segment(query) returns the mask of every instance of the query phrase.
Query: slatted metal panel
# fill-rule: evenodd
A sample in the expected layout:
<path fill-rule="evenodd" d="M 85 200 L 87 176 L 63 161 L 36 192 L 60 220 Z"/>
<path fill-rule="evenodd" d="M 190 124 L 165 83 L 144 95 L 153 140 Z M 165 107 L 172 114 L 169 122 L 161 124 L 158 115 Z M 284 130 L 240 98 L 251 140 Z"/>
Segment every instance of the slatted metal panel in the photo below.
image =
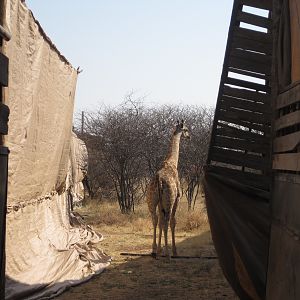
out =
<path fill-rule="evenodd" d="M 299 83 L 284 92 L 283 92 L 277 97 L 275 107 L 275 123 L 274 121 L 275 138 L 273 144 L 273 150 L 274 154 L 273 159 L 273 168 L 279 172 L 299 174 L 300 170 L 300 97 L 299 99 L 300 91 L 300 85 Z"/>
<path fill-rule="evenodd" d="M 227 44 L 219 90 L 211 139 L 207 165 L 217 172 L 237 179 L 242 182 L 267 190 L 270 188 L 271 154 L 270 156 L 271 136 L 271 90 L 270 86 L 272 59 L 272 35 L 271 30 L 272 22 L 271 17 L 272 1 L 235 0 L 233 8 Z"/>
<path fill-rule="evenodd" d="M 283 299 L 298 300 L 300 293 L 300 277 L 294 274 L 299 274 L 300 266 L 300 246 L 299 242 L 300 236 L 300 204 L 299 200 L 300 186 L 300 111 L 300 86 L 299 79 L 293 77 L 293 68 L 299 68 L 299 50 L 292 55 L 293 39 L 299 37 L 299 33 L 295 34 L 298 30 L 294 23 L 299 23 L 298 11 L 289 5 L 297 5 L 298 1 L 291 1 L 273 0 L 274 5 L 273 22 L 274 39 L 273 68 L 274 74 L 272 90 L 274 102 L 273 107 L 274 112 L 273 133 L 273 166 L 272 211 L 272 220 L 267 279 L 267 295 L 266 299 L 271 300 Z M 283 29 L 286 35 L 282 39 Z"/>

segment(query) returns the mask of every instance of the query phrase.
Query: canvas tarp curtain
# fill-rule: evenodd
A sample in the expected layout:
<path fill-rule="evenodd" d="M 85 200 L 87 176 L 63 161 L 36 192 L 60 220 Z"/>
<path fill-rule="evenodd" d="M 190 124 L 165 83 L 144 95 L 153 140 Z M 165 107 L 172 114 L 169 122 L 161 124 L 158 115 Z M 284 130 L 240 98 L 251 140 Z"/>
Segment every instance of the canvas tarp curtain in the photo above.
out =
<path fill-rule="evenodd" d="M 243 184 L 230 178 L 230 172 L 221 174 L 216 173 L 208 168 L 205 173 L 204 184 L 208 214 L 213 238 L 223 272 L 237 294 L 242 299 L 266 299 L 270 300 L 295 299 L 300 299 L 300 280 L 298 275 L 300 267 L 300 248 L 299 243 L 300 235 L 299 208 L 300 181 L 299 172 L 299 126 L 300 122 L 299 113 L 300 87 L 300 0 L 269 0 L 273 3 L 272 16 L 273 50 L 272 55 L 272 102 L 269 110 L 274 109 L 272 117 L 273 150 L 273 167 L 271 192 L 260 190 L 250 184 Z M 286 159 L 279 168 L 275 157 L 284 154 Z"/>
<path fill-rule="evenodd" d="M 86 176 L 88 167 L 88 154 L 87 149 L 85 144 L 82 140 L 77 137 L 73 132 L 71 142 L 71 149 L 70 156 L 71 162 L 70 166 L 71 168 L 69 171 L 71 183 L 70 181 L 70 189 L 69 193 L 72 198 L 72 203 L 75 205 L 80 205 L 84 199 L 84 188 L 83 181 Z"/>
<path fill-rule="evenodd" d="M 12 39 L 4 45 L 5 54 L 9 57 L 9 86 L 5 95 L 6 103 L 10 108 L 9 134 L 6 139 L 6 145 L 10 148 L 9 167 L 8 202 L 6 248 L 6 299 L 39 299 L 52 296 L 62 291 L 68 286 L 76 284 L 103 270 L 109 263 L 110 258 L 91 245 L 100 241 L 103 237 L 75 220 L 69 209 L 68 195 L 73 183 L 78 181 L 78 166 L 73 166 L 77 161 L 74 157 L 74 138 L 71 134 L 74 98 L 77 76 L 77 72 L 59 52 L 46 35 L 25 4 L 18 0 L 8 0 L 6 10 L 6 23 L 12 35 Z"/>

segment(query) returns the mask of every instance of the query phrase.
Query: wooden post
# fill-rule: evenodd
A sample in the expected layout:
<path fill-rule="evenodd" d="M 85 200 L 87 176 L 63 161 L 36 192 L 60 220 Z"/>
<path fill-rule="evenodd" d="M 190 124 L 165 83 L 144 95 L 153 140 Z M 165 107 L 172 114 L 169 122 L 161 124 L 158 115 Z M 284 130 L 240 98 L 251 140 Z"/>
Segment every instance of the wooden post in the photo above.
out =
<path fill-rule="evenodd" d="M 5 299 L 5 246 L 6 224 L 7 196 L 7 189 L 8 167 L 8 156 L 9 152 L 8 148 L 4 146 L 4 140 L 3 136 L 8 133 L 8 123 L 9 109 L 3 102 L 3 88 L 8 86 L 8 58 L 2 54 L 2 49 L 3 39 L 8 41 L 10 38 L 10 34 L 5 28 L 0 25 L 0 299 Z M 1 5 L 1 15 L 5 11 Z"/>

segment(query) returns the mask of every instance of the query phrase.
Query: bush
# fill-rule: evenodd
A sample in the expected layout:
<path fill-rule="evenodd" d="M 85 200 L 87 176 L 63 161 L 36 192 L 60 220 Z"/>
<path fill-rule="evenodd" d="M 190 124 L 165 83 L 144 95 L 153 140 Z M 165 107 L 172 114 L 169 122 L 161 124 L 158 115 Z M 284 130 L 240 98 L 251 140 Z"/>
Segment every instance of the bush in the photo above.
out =
<path fill-rule="evenodd" d="M 78 130 L 80 136 L 86 143 L 89 155 L 89 165 L 88 176 L 92 193 L 102 198 L 112 197 L 112 200 L 117 200 L 122 213 L 129 213 L 135 210 L 135 206 L 145 197 L 146 184 L 160 167 L 167 154 L 173 129 L 178 119 L 185 119 L 186 123 L 190 130 L 191 141 L 187 142 L 183 141 L 180 149 L 179 164 L 179 173 L 181 181 L 185 183 L 185 192 L 189 210 L 197 198 L 203 169 L 206 159 L 213 116 L 212 109 L 196 106 L 164 105 L 157 107 L 145 107 L 140 99 L 133 99 L 132 93 L 120 107 L 104 107 L 95 112 L 85 112 L 84 130 Z"/>

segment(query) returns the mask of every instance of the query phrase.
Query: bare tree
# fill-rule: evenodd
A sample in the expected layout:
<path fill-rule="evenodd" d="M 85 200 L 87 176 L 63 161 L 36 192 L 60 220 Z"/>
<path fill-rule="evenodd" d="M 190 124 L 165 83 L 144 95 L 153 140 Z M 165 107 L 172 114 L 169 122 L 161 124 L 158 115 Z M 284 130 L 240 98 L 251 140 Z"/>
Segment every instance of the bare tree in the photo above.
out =
<path fill-rule="evenodd" d="M 188 107 L 186 110 L 186 119 L 187 124 L 190 124 L 191 140 L 188 145 L 183 143 L 181 158 L 180 156 L 180 173 L 185 183 L 183 186 L 186 189 L 184 190 L 188 203 L 188 210 L 195 206 L 195 202 L 200 190 L 203 173 L 203 166 L 205 165 L 213 119 L 213 109 L 202 107 Z"/>
<path fill-rule="evenodd" d="M 120 208 L 123 213 L 127 213 L 134 210 L 134 203 L 139 200 L 140 194 L 141 177 L 144 170 L 142 155 L 143 146 L 141 142 L 145 133 L 144 128 L 143 108 L 138 102 L 134 102 L 134 108 L 132 101 L 128 103 L 123 103 L 121 107 L 115 108 L 106 108 L 95 113 L 89 113 L 86 117 L 86 131 L 84 137 L 88 146 L 90 157 L 90 165 L 93 165 L 92 172 L 95 178 L 98 185 L 98 190 L 107 186 L 112 187 L 118 200 Z"/>
<path fill-rule="evenodd" d="M 212 110 L 201 107 L 170 105 L 164 105 L 157 107 L 144 107 L 142 98 L 135 98 L 134 94 L 130 93 L 125 98 L 124 102 L 119 107 L 105 107 L 96 112 L 84 112 L 84 131 L 80 136 L 87 144 L 89 156 L 89 166 L 88 177 L 91 194 L 101 198 L 117 199 L 122 212 L 127 213 L 134 210 L 135 205 L 143 198 L 148 180 L 160 168 L 168 148 L 171 131 L 177 120 L 184 119 L 189 127 L 192 138 L 190 142 L 184 142 L 181 147 L 179 170 L 181 178 L 184 182 L 184 187 L 190 209 L 195 201 L 199 190 L 203 166 L 206 160 L 212 117 Z M 80 130 L 82 126 L 82 119 L 79 115 L 78 126 Z"/>

